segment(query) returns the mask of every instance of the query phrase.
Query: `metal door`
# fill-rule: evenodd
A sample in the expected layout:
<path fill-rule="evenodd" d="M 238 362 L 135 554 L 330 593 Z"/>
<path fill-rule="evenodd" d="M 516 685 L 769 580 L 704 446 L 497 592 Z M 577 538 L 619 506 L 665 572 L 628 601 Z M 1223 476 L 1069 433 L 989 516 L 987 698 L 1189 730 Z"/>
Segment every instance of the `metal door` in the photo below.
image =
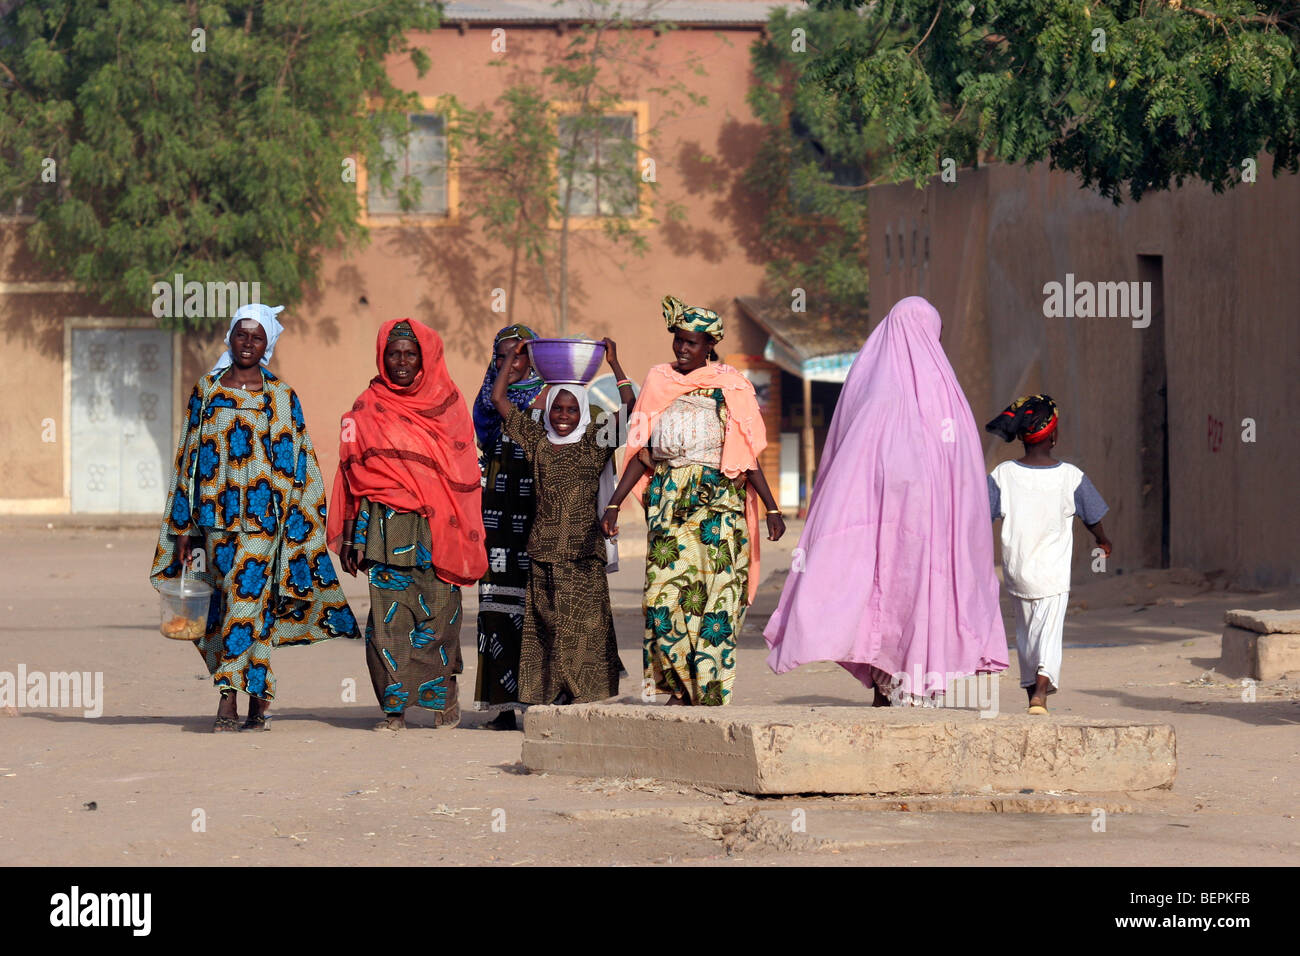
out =
<path fill-rule="evenodd" d="M 172 453 L 172 334 L 162 330 L 72 329 L 71 428 L 71 510 L 75 512 L 108 513 L 160 513 L 165 502 L 165 483 L 170 472 Z"/>

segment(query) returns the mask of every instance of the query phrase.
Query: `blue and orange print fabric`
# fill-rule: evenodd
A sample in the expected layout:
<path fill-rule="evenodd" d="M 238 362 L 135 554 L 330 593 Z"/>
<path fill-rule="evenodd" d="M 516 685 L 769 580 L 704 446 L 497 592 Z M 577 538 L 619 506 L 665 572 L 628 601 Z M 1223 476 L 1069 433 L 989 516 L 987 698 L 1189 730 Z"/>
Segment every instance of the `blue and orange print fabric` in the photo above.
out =
<path fill-rule="evenodd" d="M 270 664 L 270 650 L 277 645 L 307 644 L 336 637 L 359 638 L 358 625 L 343 593 L 325 540 L 326 492 L 298 397 L 290 387 L 263 369 L 264 387 L 259 393 L 221 385 L 220 374 L 204 376 L 194 388 L 188 402 L 151 575 L 154 586 L 180 575 L 177 539 L 184 534 L 203 538 L 205 565 L 199 576 L 214 587 L 205 634 L 196 644 L 217 686 L 228 686 L 260 698 L 273 699 L 275 683 Z"/>

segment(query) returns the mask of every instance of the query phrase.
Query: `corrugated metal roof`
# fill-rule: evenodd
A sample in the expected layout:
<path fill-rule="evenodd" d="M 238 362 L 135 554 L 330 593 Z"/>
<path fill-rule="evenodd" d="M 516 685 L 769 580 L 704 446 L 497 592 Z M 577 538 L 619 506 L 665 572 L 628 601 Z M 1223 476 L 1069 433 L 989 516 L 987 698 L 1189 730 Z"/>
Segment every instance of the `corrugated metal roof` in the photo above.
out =
<path fill-rule="evenodd" d="M 652 3 L 645 0 L 616 0 L 604 6 L 587 0 L 449 0 L 444 5 L 443 25 L 453 26 L 459 23 L 531 23 L 580 22 L 615 14 L 640 22 L 668 22 L 686 25 L 758 26 L 766 23 L 772 8 L 801 9 L 805 4 L 770 0 L 667 0 Z"/>
<path fill-rule="evenodd" d="M 791 312 L 789 299 L 773 299 L 756 296 L 744 296 L 735 298 L 744 313 L 811 370 L 817 359 L 853 355 L 860 349 L 870 330 L 869 317 L 865 312 L 833 322 L 830 318 Z"/>

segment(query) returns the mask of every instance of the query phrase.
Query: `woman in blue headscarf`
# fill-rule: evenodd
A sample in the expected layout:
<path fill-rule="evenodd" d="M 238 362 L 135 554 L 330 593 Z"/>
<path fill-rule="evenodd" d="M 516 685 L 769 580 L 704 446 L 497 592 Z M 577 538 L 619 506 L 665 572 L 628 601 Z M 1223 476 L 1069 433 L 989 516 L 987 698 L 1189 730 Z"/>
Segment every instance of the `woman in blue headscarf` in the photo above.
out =
<path fill-rule="evenodd" d="M 527 543 L 534 516 L 535 502 L 532 473 L 521 447 L 502 434 L 502 419 L 490 397 L 499 374 L 508 375 L 508 401 L 518 409 L 529 410 L 534 420 L 540 420 L 544 383 L 531 368 L 527 349 L 521 348 L 511 357 L 503 343 L 537 339 L 536 332 L 518 323 L 500 330 L 494 339 L 494 354 L 473 409 L 473 420 L 481 450 L 480 462 L 484 481 L 482 501 L 488 571 L 479 582 L 478 659 L 475 699 L 478 711 L 498 711 L 498 716 L 484 726 L 494 730 L 516 730 L 515 709 L 523 706 L 518 702 L 520 653 L 529 569 Z"/>

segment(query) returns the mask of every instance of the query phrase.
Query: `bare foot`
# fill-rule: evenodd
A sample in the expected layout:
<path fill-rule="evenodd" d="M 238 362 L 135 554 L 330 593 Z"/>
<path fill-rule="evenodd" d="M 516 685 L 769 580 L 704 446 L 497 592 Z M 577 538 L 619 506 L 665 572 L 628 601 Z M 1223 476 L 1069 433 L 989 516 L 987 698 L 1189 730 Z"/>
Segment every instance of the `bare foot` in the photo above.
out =
<path fill-rule="evenodd" d="M 373 729 L 377 731 L 387 730 L 398 731 L 407 729 L 403 714 L 387 714 L 385 719 L 374 725 Z"/>
<path fill-rule="evenodd" d="M 691 702 L 688 695 L 683 691 L 680 695 L 674 694 L 670 694 L 664 706 L 690 706 Z"/>
<path fill-rule="evenodd" d="M 1049 678 L 1043 674 L 1038 674 L 1035 685 L 1025 688 L 1029 697 L 1028 707 L 1029 713 L 1038 715 L 1048 713 L 1046 703 L 1048 694 L 1052 686 Z"/>

